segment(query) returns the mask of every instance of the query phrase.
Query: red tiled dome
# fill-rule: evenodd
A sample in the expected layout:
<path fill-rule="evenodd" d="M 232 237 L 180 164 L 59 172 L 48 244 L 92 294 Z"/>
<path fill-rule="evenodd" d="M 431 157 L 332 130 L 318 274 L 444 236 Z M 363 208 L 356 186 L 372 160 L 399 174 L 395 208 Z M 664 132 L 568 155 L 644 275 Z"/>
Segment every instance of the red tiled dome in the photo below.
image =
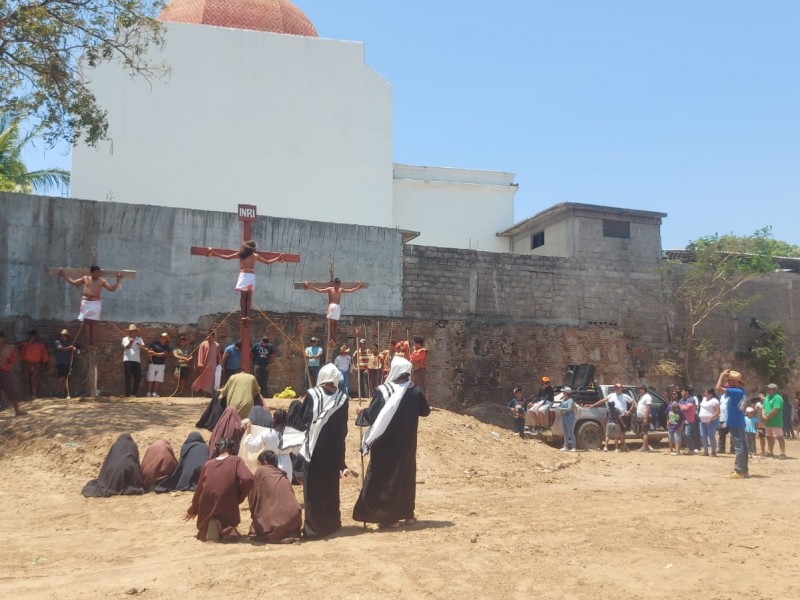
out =
<path fill-rule="evenodd" d="M 160 21 L 202 24 L 239 29 L 245 29 L 304 36 L 317 37 L 316 29 L 303 12 L 288 0 L 170 0 L 158 17 Z"/>

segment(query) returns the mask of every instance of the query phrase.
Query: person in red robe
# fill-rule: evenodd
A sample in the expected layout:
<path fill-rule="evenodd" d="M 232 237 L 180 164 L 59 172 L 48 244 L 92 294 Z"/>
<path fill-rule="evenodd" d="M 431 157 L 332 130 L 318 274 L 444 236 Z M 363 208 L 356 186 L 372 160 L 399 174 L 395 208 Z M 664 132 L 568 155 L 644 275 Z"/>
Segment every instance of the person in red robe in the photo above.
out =
<path fill-rule="evenodd" d="M 199 375 L 192 385 L 192 390 L 196 392 L 200 391 L 211 396 L 214 391 L 216 369 L 221 361 L 221 357 L 220 348 L 215 336 L 215 332 L 211 331 L 209 335 L 200 345 L 198 349 L 197 364 L 197 368 Z"/>
<path fill-rule="evenodd" d="M 203 541 L 220 541 L 226 539 L 238 539 L 240 535 L 236 527 L 240 522 L 239 506 L 247 497 L 253 485 L 253 476 L 243 460 L 232 453 L 234 444 L 231 439 L 217 441 L 217 456 L 207 461 L 202 467 L 191 504 L 184 518 L 184 522 L 197 518 L 197 538 Z"/>
<path fill-rule="evenodd" d="M 145 490 L 152 491 L 155 486 L 160 483 L 172 474 L 177 467 L 178 463 L 171 446 L 169 442 L 165 440 L 160 440 L 148 447 L 141 462 L 140 470 Z"/>
<path fill-rule="evenodd" d="M 302 522 L 301 508 L 297 500 L 289 480 L 284 472 L 278 466 L 278 458 L 274 451 L 267 450 L 258 455 L 259 466 L 254 473 L 254 484 L 249 496 L 249 503 L 252 519 L 249 535 L 253 539 L 270 543 L 292 543 L 300 541 Z"/>

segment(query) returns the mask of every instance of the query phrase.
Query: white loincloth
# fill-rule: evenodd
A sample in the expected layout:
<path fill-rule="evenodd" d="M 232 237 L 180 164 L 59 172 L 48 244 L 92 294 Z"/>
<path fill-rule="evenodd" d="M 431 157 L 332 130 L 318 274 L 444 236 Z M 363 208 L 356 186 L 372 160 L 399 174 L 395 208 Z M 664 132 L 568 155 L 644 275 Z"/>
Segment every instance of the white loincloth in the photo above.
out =
<path fill-rule="evenodd" d="M 241 272 L 240 271 L 237 281 L 235 289 L 237 291 L 248 291 L 253 292 L 255 284 L 255 273 Z"/>
<path fill-rule="evenodd" d="M 96 321 L 100 320 L 102 305 L 102 301 L 100 300 L 91 301 L 82 298 L 80 312 L 77 320 L 83 321 L 86 319 Z"/>
<path fill-rule="evenodd" d="M 341 308 L 339 304 L 332 303 L 328 305 L 327 315 L 328 320 L 340 320 L 341 314 Z"/>

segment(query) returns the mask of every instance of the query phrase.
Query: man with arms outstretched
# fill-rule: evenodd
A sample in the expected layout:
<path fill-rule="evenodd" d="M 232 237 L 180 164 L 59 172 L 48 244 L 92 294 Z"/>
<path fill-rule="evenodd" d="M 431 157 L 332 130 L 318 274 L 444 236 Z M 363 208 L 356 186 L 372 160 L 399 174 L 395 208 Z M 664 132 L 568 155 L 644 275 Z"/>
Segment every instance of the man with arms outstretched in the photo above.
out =
<path fill-rule="evenodd" d="M 57 273 L 71 285 L 76 286 L 83 285 L 83 292 L 80 311 L 78 319 L 85 322 L 87 327 L 90 346 L 94 343 L 94 325 L 100 320 L 102 305 L 101 293 L 103 289 L 114 292 L 120 287 L 122 273 L 117 273 L 116 283 L 112 285 L 104 278 L 100 277 L 100 267 L 93 264 L 90 268 L 90 275 L 85 275 L 76 279 L 71 278 L 62 270 Z"/>
<path fill-rule="evenodd" d="M 304 282 L 305 288 L 319 293 L 327 293 L 329 305 L 327 311 L 327 316 L 329 324 L 329 340 L 333 341 L 337 339 L 338 329 L 338 323 L 341 316 L 341 295 L 344 293 L 350 293 L 358 291 L 362 288 L 362 282 L 357 282 L 355 286 L 351 288 L 342 288 L 340 278 L 335 278 L 331 287 L 319 288 L 307 281 Z"/>

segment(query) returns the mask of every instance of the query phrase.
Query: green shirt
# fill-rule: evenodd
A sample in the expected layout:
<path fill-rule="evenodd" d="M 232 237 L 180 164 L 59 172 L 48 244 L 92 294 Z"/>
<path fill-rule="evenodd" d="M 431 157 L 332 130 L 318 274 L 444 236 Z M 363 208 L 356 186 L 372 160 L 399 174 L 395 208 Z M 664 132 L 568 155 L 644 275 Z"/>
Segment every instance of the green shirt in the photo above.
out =
<path fill-rule="evenodd" d="M 775 409 L 778 411 L 767 421 L 766 425 L 769 427 L 783 428 L 783 399 L 778 393 L 771 395 L 766 395 L 763 404 L 763 412 L 765 416 Z"/>

